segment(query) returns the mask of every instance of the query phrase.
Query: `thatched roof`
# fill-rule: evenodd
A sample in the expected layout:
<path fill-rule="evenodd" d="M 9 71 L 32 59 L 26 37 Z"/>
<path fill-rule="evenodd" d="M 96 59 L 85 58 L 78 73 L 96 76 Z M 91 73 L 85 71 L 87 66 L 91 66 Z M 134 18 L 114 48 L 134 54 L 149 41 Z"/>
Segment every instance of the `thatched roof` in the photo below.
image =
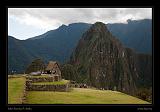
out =
<path fill-rule="evenodd" d="M 46 66 L 46 70 L 52 70 L 59 65 L 58 64 L 56 61 L 49 61 L 49 63 L 47 67 Z"/>

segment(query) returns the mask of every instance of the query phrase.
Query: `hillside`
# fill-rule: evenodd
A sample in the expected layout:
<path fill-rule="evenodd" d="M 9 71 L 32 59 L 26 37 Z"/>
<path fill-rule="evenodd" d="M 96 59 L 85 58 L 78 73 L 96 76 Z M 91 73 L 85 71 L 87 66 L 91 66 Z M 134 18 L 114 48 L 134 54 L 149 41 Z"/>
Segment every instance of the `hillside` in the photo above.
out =
<path fill-rule="evenodd" d="M 13 38 L 15 37 L 9 36 L 8 37 L 8 71 L 9 73 L 7 74 L 10 74 L 11 71 L 22 72 L 24 72 L 24 69 L 26 69 L 26 67 L 32 60 L 33 58 L 34 60 L 34 56 L 28 52 L 27 48 L 24 46 L 22 42 L 23 42 L 23 41 Z"/>
<path fill-rule="evenodd" d="M 82 34 L 87 28 L 88 27 L 87 24 L 79 23 L 74 23 L 76 24 L 71 24 L 68 26 L 63 25 L 58 28 L 59 29 L 49 31 L 42 35 L 36 37 L 21 41 L 13 37 L 11 39 L 11 36 L 8 37 L 8 54 L 9 64 L 8 69 L 10 73 L 12 69 L 13 70 L 19 72 L 23 72 L 31 61 L 36 58 L 41 58 L 46 62 L 48 62 L 50 60 L 57 60 L 62 63 L 67 61 L 69 58 L 71 53 L 76 46 Z M 16 45 L 15 42 L 16 41 L 19 44 L 21 45 Z M 19 57 L 21 58 L 16 58 Z"/>
<path fill-rule="evenodd" d="M 41 35 L 25 40 L 19 40 L 9 36 L 8 39 L 8 56 L 9 64 L 8 69 L 10 73 L 13 70 L 19 72 L 23 72 L 24 70 L 31 61 L 36 58 L 43 58 L 46 63 L 50 60 L 57 60 L 61 63 L 64 63 L 68 61 L 71 54 L 74 50 L 78 43 L 78 42 L 82 36 L 82 34 L 90 28 L 91 24 L 83 23 L 75 23 L 71 24 L 67 25 L 69 26 L 63 25 L 58 28 L 54 30 L 49 31 Z M 152 20 L 145 19 L 143 20 L 138 20 L 128 21 L 128 24 L 118 23 L 111 24 L 107 24 L 108 30 L 117 38 L 127 47 L 135 49 L 136 52 L 144 53 L 148 53 L 151 54 L 152 44 Z"/>

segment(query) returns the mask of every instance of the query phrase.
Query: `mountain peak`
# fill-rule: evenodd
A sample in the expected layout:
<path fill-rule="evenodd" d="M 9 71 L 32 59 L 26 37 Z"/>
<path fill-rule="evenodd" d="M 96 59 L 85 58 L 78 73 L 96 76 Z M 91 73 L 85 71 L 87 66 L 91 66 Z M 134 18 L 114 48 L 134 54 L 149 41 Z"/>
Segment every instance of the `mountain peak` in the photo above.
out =
<path fill-rule="evenodd" d="M 89 40 L 95 38 L 105 38 L 110 36 L 111 34 L 107 28 L 107 27 L 104 23 L 100 22 L 97 22 L 93 24 L 90 28 L 89 30 L 88 28 L 88 31 L 84 33 L 83 37 L 81 37 L 85 40 Z"/>
<path fill-rule="evenodd" d="M 102 22 L 97 22 L 92 25 L 96 27 L 106 28 L 106 25 Z"/>
<path fill-rule="evenodd" d="M 62 29 L 67 27 L 67 25 L 63 24 L 58 28 L 62 28 Z"/>
<path fill-rule="evenodd" d="M 103 22 L 97 22 L 93 24 L 90 29 L 98 32 L 107 32 L 105 31 L 109 32 L 109 31 L 106 26 Z"/>
<path fill-rule="evenodd" d="M 106 25 L 102 22 L 95 22 L 97 23 L 93 23 L 96 25 Z"/>

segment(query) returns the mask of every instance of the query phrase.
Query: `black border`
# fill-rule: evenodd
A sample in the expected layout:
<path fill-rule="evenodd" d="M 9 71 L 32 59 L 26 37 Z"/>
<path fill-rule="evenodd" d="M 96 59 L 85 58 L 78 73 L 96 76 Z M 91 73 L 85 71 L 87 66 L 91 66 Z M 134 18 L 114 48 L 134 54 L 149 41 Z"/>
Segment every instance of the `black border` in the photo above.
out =
<path fill-rule="evenodd" d="M 152 105 L 148 105 L 147 103 L 147 106 L 142 104 L 140 105 L 133 105 L 131 106 L 130 104 L 127 106 L 123 104 L 117 104 L 119 105 L 113 104 L 115 105 L 106 104 L 108 105 L 91 105 L 93 106 L 87 105 L 53 105 L 22 105 L 24 104 L 16 105 L 8 105 L 8 101 L 4 100 L 3 104 L 1 105 L 5 107 L 5 110 L 8 110 L 8 107 L 14 108 L 15 106 L 16 108 L 20 107 L 21 109 L 24 108 L 23 112 L 24 111 L 25 111 L 25 108 L 28 107 L 32 109 L 34 111 L 38 110 L 39 111 L 45 111 L 49 109 L 51 110 L 62 111 L 64 108 L 66 112 L 67 111 L 69 110 L 76 111 L 85 111 L 83 110 L 89 111 L 87 110 L 94 111 L 102 111 L 103 109 L 109 111 L 107 110 L 115 112 L 116 111 L 120 112 L 121 111 L 126 112 L 124 111 L 129 110 L 129 112 L 136 111 L 144 111 L 145 108 L 151 108 L 153 111 L 155 108 L 155 103 L 154 98 L 156 97 L 153 97 L 153 101 Z M 155 16 L 154 12 L 155 8 L 156 7 L 147 3 L 145 3 L 142 5 L 134 6 L 127 5 L 129 6 L 123 6 L 125 3 L 121 2 L 123 3 L 120 3 L 122 6 L 118 6 L 114 6 L 115 7 L 119 8 L 122 7 L 129 8 L 136 7 L 136 8 L 141 7 L 145 7 L 143 8 L 149 7 L 153 8 L 152 13 L 152 36 L 152 37 L 156 36 L 154 34 L 155 30 L 154 28 L 156 25 L 154 21 L 153 20 L 154 19 L 153 16 Z M 4 12 L 5 10 L 6 14 L 2 13 L 7 16 L 8 14 L 6 8 L 11 7 L 34 7 L 38 8 L 40 7 L 45 7 L 43 6 L 42 5 L 36 6 L 38 5 L 34 2 L 31 2 L 35 5 L 27 5 L 23 6 L 24 4 L 22 2 L 15 6 L 11 5 L 14 2 L 9 2 L 9 5 L 3 4 L 6 6 L 2 8 Z M 81 7 L 85 8 L 90 7 L 88 8 L 94 7 L 105 8 L 105 6 L 104 5 L 98 6 L 98 3 L 97 5 L 89 6 L 74 6 L 70 5 L 66 6 L 60 6 L 62 5 L 57 6 L 51 5 L 54 6 L 56 8 L 61 7 L 65 8 L 70 7 L 76 8 L 76 7 L 80 8 Z M 3 25 L 7 28 L 2 30 L 4 31 L 3 33 L 5 37 L 5 39 L 3 36 L 3 42 L 1 45 L 6 46 L 4 47 L 8 48 L 7 43 L 8 45 L 8 39 L 6 40 L 6 36 L 8 37 L 8 33 L 5 32 L 9 30 L 8 29 L 4 21 Z M 153 77 L 154 75 L 154 45 L 152 44 L 152 55 L 153 63 L 152 61 L 153 67 Z M 3 65 L 2 67 L 3 69 L 7 69 L 8 67 Z M 5 87 L 9 88 L 8 87 L 6 82 L 6 86 L 3 88 L 5 90 L 7 89 Z M 135 2 L 131 2 L 131 4 L 135 5 Z M 152 43 L 156 39 L 152 38 Z M 109 8 L 113 7 L 113 6 L 108 6 L 106 5 Z M 3 20 L 6 21 L 6 19 L 4 16 Z M 4 59 L 6 59 L 7 61 L 7 54 Z M 51 7 L 50 4 L 48 6 L 44 6 L 47 7 Z M 5 51 L 6 53 L 8 52 L 3 49 L 2 51 Z M 14 109 L 10 111 L 17 111 Z M 139 4 L 142 4 L 142 3 L 143 2 L 139 2 Z M 154 85 L 154 82 L 152 80 L 153 85 L 152 86 Z M 155 90 L 153 89 L 151 90 L 155 92 Z M 43 5 L 43 2 L 40 2 L 40 4 L 42 3 Z M 146 4 L 148 5 L 146 6 L 143 5 Z M 26 110 L 26 111 L 30 111 L 31 110 Z M 6 93 L 7 99 L 8 97 Z M 157 101 L 156 99 L 156 103 L 158 103 Z M 4 93 L 1 94 L 5 95 Z M 27 4 L 26 1 L 25 3 Z M 7 79 L 8 81 L 8 76 Z M 2 82 L 4 83 L 3 80 Z M 4 61 L 6 60 L 2 60 Z M 7 73 L 6 71 L 5 73 Z M 4 79 L 6 79 L 5 77 Z M 4 103 L 5 101 L 5 105 Z M 8 25 L 8 22 L 7 23 Z M 5 42 L 5 45 L 4 44 Z"/>

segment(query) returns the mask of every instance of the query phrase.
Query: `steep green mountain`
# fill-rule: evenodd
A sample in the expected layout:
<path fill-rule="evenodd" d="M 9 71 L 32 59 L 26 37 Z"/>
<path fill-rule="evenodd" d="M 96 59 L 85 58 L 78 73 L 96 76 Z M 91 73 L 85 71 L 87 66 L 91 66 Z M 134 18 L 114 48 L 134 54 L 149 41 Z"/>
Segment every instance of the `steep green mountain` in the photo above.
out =
<path fill-rule="evenodd" d="M 145 55 L 141 56 L 140 54 L 136 54 L 132 49 L 125 48 L 119 40 L 113 36 L 107 28 L 106 25 L 100 22 L 97 22 L 91 26 L 91 28 L 84 33 L 71 57 L 70 62 L 77 70 L 79 76 L 83 77 L 83 82 L 87 83 L 88 84 L 97 88 L 102 88 L 107 89 L 116 90 L 131 94 L 135 94 L 138 88 L 137 88 L 140 83 L 145 83 L 147 82 L 140 81 L 146 75 L 144 74 L 151 70 L 151 60 L 150 56 L 146 57 Z M 148 73 L 149 77 L 152 76 L 151 72 Z M 148 65 L 144 66 L 143 65 L 147 63 L 147 64 Z M 148 80 L 150 81 L 149 84 L 152 80 Z"/>
<path fill-rule="evenodd" d="M 29 64 L 34 60 L 32 59 L 41 58 L 46 62 L 50 60 L 56 60 L 60 62 L 60 63 L 64 63 L 68 61 L 71 54 L 77 45 L 83 33 L 89 29 L 91 25 L 92 24 L 82 23 L 74 23 L 72 24 L 67 25 L 69 26 L 63 25 L 61 26 L 57 29 L 49 31 L 41 35 L 25 40 L 19 40 L 14 38 L 8 37 L 8 64 L 9 72 L 13 71 L 11 70 L 15 70 L 18 72 L 24 72 L 24 71 L 28 65 Z M 137 53 L 138 52 L 151 53 L 152 38 L 151 33 L 152 32 L 151 27 L 151 20 L 138 20 L 136 21 L 131 21 L 130 20 L 128 24 L 107 24 L 109 31 L 114 35 L 126 46 L 135 49 Z"/>

